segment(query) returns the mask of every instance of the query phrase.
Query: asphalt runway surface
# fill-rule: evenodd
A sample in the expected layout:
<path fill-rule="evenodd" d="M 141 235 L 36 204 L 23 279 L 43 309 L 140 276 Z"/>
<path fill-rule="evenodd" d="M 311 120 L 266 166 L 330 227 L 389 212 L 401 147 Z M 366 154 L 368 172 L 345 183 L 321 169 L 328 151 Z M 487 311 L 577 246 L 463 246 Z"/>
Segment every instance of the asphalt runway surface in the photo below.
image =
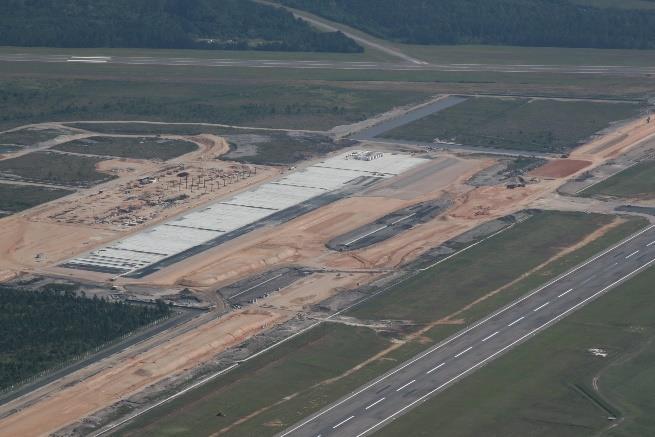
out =
<path fill-rule="evenodd" d="M 410 229 L 420 224 L 425 223 L 435 218 L 450 206 L 450 202 L 443 200 L 437 200 L 422 203 L 398 210 L 379 219 L 372 223 L 360 227 L 354 230 L 333 239 L 326 244 L 328 248 L 338 251 L 347 251 L 358 250 L 384 241 Z"/>
<path fill-rule="evenodd" d="M 311 273 L 295 268 L 282 268 L 269 271 L 259 275 L 252 276 L 225 287 L 218 290 L 218 293 L 232 305 L 242 306 L 253 303 L 257 300 L 276 292 L 287 287 Z"/>
<path fill-rule="evenodd" d="M 518 64 L 508 65 L 498 64 L 440 64 L 405 62 L 394 63 L 390 62 L 314 60 L 253 60 L 218 58 L 139 57 L 135 56 L 80 56 L 58 55 L 18 54 L 0 54 L 0 62 L 64 63 L 135 65 L 174 66 L 191 66 L 220 68 L 224 67 L 310 69 L 345 70 L 420 71 L 471 72 L 524 73 L 544 73 L 633 76 L 650 75 L 655 74 L 655 67 L 637 66 L 552 65 Z"/>
<path fill-rule="evenodd" d="M 280 437 L 357 436 L 369 435 L 456 382 L 557 322 L 638 273 L 655 264 L 655 226 L 652 226 L 598 255 L 536 290 L 424 352 L 337 402 L 279 434 Z"/>

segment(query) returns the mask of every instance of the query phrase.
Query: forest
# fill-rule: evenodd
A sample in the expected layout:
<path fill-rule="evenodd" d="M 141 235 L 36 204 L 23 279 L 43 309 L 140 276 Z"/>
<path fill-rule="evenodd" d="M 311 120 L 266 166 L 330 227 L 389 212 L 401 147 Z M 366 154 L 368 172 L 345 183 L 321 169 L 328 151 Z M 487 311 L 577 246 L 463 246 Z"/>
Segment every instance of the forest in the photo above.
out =
<path fill-rule="evenodd" d="M 77 48 L 91 47 L 247 50 L 341 52 L 362 52 L 363 48 L 340 32 L 318 32 L 285 10 L 256 3 L 250 0 L 5 0 L 0 3 L 0 45 L 11 46 L 39 46 Z"/>
<path fill-rule="evenodd" d="M 82 293 L 75 293 L 73 287 L 59 284 L 51 284 L 40 290 L 20 290 L 6 286 L 0 286 L 0 380 L 0 390 L 10 387 L 42 371 L 66 362 L 82 354 L 147 324 L 170 315 L 170 308 L 162 302 L 152 306 L 132 305 L 121 302 L 109 302 L 96 297 L 88 298 Z"/>
<path fill-rule="evenodd" d="M 569 0 L 331 0 L 279 0 L 286 5 L 309 11 L 333 20 L 347 24 L 379 37 L 404 43 L 449 45 L 456 44 L 490 44 L 499 45 L 644 49 L 655 48 L 655 10 L 634 10 L 625 8 L 593 7 Z"/>

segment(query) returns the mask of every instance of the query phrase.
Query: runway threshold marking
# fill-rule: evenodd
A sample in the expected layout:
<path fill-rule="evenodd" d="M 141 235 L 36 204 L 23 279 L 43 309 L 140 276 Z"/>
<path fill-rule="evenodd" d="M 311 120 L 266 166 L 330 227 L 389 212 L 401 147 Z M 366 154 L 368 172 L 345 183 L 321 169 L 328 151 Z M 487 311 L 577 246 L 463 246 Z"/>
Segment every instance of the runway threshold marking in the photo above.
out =
<path fill-rule="evenodd" d="M 368 410 L 378 404 L 382 402 L 386 399 L 386 397 L 382 397 L 382 398 L 376 401 L 365 408 L 365 410 Z"/>
<path fill-rule="evenodd" d="M 485 342 L 497 335 L 500 332 L 498 331 L 495 332 L 488 336 L 483 339 L 482 338 L 482 342 Z"/>
<path fill-rule="evenodd" d="M 592 295 L 572 307 L 549 320 L 508 345 L 500 349 L 481 361 L 455 376 L 429 392 L 413 401 L 399 410 L 354 437 L 362 437 L 383 424 L 394 418 L 403 412 L 428 398 L 438 391 L 456 381 L 465 375 L 482 366 L 489 361 L 530 337 L 584 305 L 588 302 L 596 298 L 615 286 L 655 263 L 655 258 L 647 263 L 629 273 Z"/>
<path fill-rule="evenodd" d="M 442 367 L 447 363 L 444 362 L 426 372 L 426 374 L 430 374 Z"/>
<path fill-rule="evenodd" d="M 488 316 L 482 320 L 456 334 L 445 341 L 431 348 L 397 368 L 376 379 L 367 385 L 352 393 L 348 396 L 330 406 L 281 434 L 280 437 L 284 437 L 292 433 L 308 424 L 372 387 L 387 379 L 418 361 L 428 356 L 484 324 L 544 290 L 617 249 L 647 232 L 655 229 L 655 225 L 651 225 L 610 247 L 579 265 L 505 307 Z M 467 247 L 445 258 L 434 263 L 433 265 L 420 269 L 420 271 L 425 271 L 461 253 L 474 247 L 491 238 L 512 228 L 514 224 L 502 229 L 494 234 Z M 392 287 L 387 287 L 370 296 L 375 296 Z M 256 356 L 276 346 L 274 345 L 256 354 Z M 334 314 L 340 314 L 346 310 L 342 310 Z M 315 325 L 321 324 L 318 321 Z M 297 332 L 294 336 L 300 335 Z M 396 285 L 404 281 L 399 281 Z"/>
<path fill-rule="evenodd" d="M 523 316 L 519 318 L 507 325 L 511 327 L 512 326 L 518 323 L 524 319 L 525 319 L 525 316 Z"/>
<path fill-rule="evenodd" d="M 396 392 L 398 392 L 402 390 L 415 382 L 416 380 L 414 379 L 405 384 L 397 389 L 396 388 Z"/>
<path fill-rule="evenodd" d="M 333 426 L 333 429 L 336 429 L 349 421 L 355 417 L 354 415 L 353 415 Z"/>
<path fill-rule="evenodd" d="M 473 349 L 473 346 L 471 346 L 466 349 L 460 352 L 453 357 L 457 358 L 463 355 L 469 351 Z"/>
<path fill-rule="evenodd" d="M 632 257 L 641 251 L 637 250 L 636 251 L 632 253 L 625 257 L 625 259 L 628 259 Z"/>
<path fill-rule="evenodd" d="M 558 295 L 558 298 L 560 298 L 564 296 L 574 290 L 573 288 L 570 289 Z"/>
<path fill-rule="evenodd" d="M 546 303 L 534 309 L 533 308 L 533 312 L 536 312 L 542 309 L 548 305 L 549 305 L 550 302 L 546 302 Z"/>

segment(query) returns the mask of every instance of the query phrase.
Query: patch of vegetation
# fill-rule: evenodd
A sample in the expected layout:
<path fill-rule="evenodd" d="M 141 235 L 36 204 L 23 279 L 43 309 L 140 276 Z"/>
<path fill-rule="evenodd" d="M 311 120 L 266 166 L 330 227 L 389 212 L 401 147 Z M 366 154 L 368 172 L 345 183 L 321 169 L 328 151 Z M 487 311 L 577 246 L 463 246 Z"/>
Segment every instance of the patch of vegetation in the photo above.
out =
<path fill-rule="evenodd" d="M 58 79 L 54 80 L 16 80 L 0 81 L 0 126 L 17 126 L 30 123 L 50 121 L 136 120 L 167 122 L 199 122 L 295 129 L 329 129 L 337 125 L 357 122 L 396 106 L 405 105 L 422 99 L 429 95 L 428 90 L 405 90 L 371 89 L 349 85 L 293 84 L 211 83 L 193 82 L 172 84 L 166 81 L 127 81 Z"/>
<path fill-rule="evenodd" d="M 72 193 L 72 191 L 36 186 L 5 184 L 0 183 L 0 217 L 25 210 L 44 203 L 54 200 Z"/>
<path fill-rule="evenodd" d="M 55 129 L 44 129 L 26 128 L 15 131 L 0 133 L 0 144 L 8 144 L 18 146 L 20 147 L 31 146 L 56 138 L 58 136 L 68 133 L 64 131 Z"/>
<path fill-rule="evenodd" d="M 304 21 L 295 18 L 287 11 L 247 0 L 150 0 L 146 2 L 125 0 L 60 0 L 56 4 L 46 0 L 5 0 L 0 5 L 0 44 L 15 46 L 183 48 L 234 50 L 310 51 L 359 52 L 364 51 L 358 44 L 340 32 L 319 32 Z"/>
<path fill-rule="evenodd" d="M 333 152 L 345 147 L 352 142 L 342 141 L 337 142 L 326 136 L 309 134 L 300 134 L 288 135 L 284 133 L 275 133 L 264 135 L 251 134 L 229 135 L 227 138 L 233 150 L 221 158 L 225 159 L 256 164 L 279 164 L 286 165 L 306 160 Z"/>
<path fill-rule="evenodd" d="M 651 160 L 642 162 L 603 181 L 583 191 L 581 195 L 587 197 L 595 195 L 599 195 L 628 198 L 634 198 L 651 199 L 655 197 L 655 161 Z"/>
<path fill-rule="evenodd" d="M 381 430 L 376 435 L 387 437 L 402 435 L 423 436 L 433 435 L 426 430 L 436 429 L 449 436 L 495 435 L 564 436 L 596 435 L 613 423 L 618 426 L 604 433 L 611 436 L 638 437 L 652 434 L 655 428 L 654 409 L 655 373 L 652 364 L 655 359 L 655 323 L 651 313 L 655 303 L 652 285 L 655 280 L 655 269 L 651 268 L 575 313 L 504 356 L 486 366 Z M 589 348 L 601 348 L 608 352 L 608 358 L 595 357 L 589 352 Z M 617 412 L 623 422 L 608 422 L 606 409 Z M 593 380 L 597 375 L 600 393 L 593 388 Z"/>
<path fill-rule="evenodd" d="M 234 370 L 163 406 L 153 413 L 147 413 L 122 431 L 118 431 L 117 435 L 169 434 L 210 435 L 221 429 L 234 426 L 236 421 L 258 409 L 268 407 L 286 397 L 294 397 L 297 393 L 326 379 L 333 378 L 389 345 L 389 341 L 377 335 L 372 330 L 339 325 L 325 324 L 273 350 L 264 356 L 244 363 Z M 274 422 L 261 432 L 273 435 L 278 428 Z M 265 435 L 260 433 L 242 434 L 233 431 L 224 435 Z"/>
<path fill-rule="evenodd" d="M 418 337 L 401 344 L 390 340 L 395 337 L 403 337 L 405 333 L 394 329 L 383 331 L 340 325 L 326 324 L 297 337 L 289 342 L 247 363 L 248 369 L 240 367 L 168 404 L 162 406 L 137 419 L 118 435 L 126 435 L 182 433 L 196 435 L 208 435 L 221 430 L 224 436 L 254 435 L 261 436 L 272 436 L 373 379 L 461 329 L 461 325 L 437 325 Z M 483 310 L 485 314 L 505 304 L 508 299 L 514 299 L 518 293 L 524 293 L 546 282 L 595 253 L 613 244 L 647 224 L 641 220 L 630 220 L 592 243 L 550 264 L 522 281 L 521 286 L 495 296 Z M 513 245 L 491 243 L 498 236 L 479 245 L 485 248 L 472 263 L 485 262 L 489 256 L 507 261 L 502 267 L 511 269 L 515 258 L 506 256 L 514 249 Z M 505 232 L 515 234 L 506 241 L 518 240 L 526 231 L 538 234 L 552 226 L 566 226 L 572 218 L 566 217 L 557 225 L 558 213 L 552 213 L 550 219 L 536 222 L 534 227 L 513 229 Z M 471 270 L 469 262 L 461 263 L 456 260 L 465 254 L 461 254 L 443 263 L 459 270 L 461 278 L 466 278 Z M 586 217 L 587 232 L 591 232 L 606 221 L 596 216 Z M 445 300 L 432 308 L 435 320 L 443 315 L 438 307 L 457 297 L 455 289 Z M 549 237 L 554 248 L 574 241 L 564 241 L 553 233 Z M 466 311 L 465 323 L 471 323 L 482 315 L 477 311 Z M 393 345 L 398 346 L 382 357 L 374 358 L 375 354 Z M 363 304 L 363 308 L 376 304 L 379 296 Z M 434 278 L 425 276 L 425 282 L 434 285 Z M 333 366 L 334 372 L 324 372 L 324 366 Z M 315 369 L 318 377 L 306 378 Z M 573 227 L 579 230 L 584 226 L 578 223 Z M 300 384 L 296 386 L 296 374 L 300 379 Z M 233 389 L 238 396 L 229 397 Z M 244 386 L 251 390 L 242 393 Z M 362 366 L 348 372 L 355 365 Z M 357 309 L 348 315 L 357 315 Z M 584 221 L 583 214 L 579 214 L 580 220 Z M 236 420 L 248 417 L 237 424 Z"/>
<path fill-rule="evenodd" d="M 607 8 L 582 5 L 570 0 L 498 0 L 491 2 L 484 0 L 407 0 L 400 2 L 393 0 L 280 0 L 284 4 L 313 12 L 317 14 L 355 27 L 379 37 L 404 43 L 425 44 L 490 44 L 528 46 L 616 48 L 655 48 L 655 12 L 647 9 Z"/>
<path fill-rule="evenodd" d="M 0 329 L 3 334 L 0 338 L 0 389 L 10 387 L 42 371 L 64 363 L 75 357 L 143 326 L 169 315 L 171 310 L 163 302 L 155 306 L 135 306 L 120 302 L 112 303 L 96 298 L 91 299 L 75 294 L 71 287 L 53 284 L 36 291 L 18 290 L 7 287 L 0 287 Z"/>
<path fill-rule="evenodd" d="M 85 139 L 73 141 L 56 146 L 54 150 L 94 155 L 122 157 L 140 159 L 151 159 L 168 160 L 191 152 L 197 150 L 197 145 L 188 141 L 149 137 L 131 138 L 103 137 L 94 137 Z"/>
<path fill-rule="evenodd" d="M 612 216 L 561 212 L 541 212 L 490 240 L 415 276 L 354 311 L 352 315 L 361 319 L 386 320 L 406 320 L 421 324 L 440 319 L 473 301 L 515 280 L 528 271 L 538 266 L 566 247 L 578 241 L 612 220 Z"/>
<path fill-rule="evenodd" d="M 104 159 L 82 156 L 77 156 L 51 152 L 36 152 L 0 161 L 0 176 L 6 178 L 68 186 L 90 186 L 110 180 L 115 177 L 96 170 L 96 164 Z"/>
<path fill-rule="evenodd" d="M 390 138 L 430 142 L 437 138 L 444 141 L 452 141 L 466 145 L 545 152 L 562 153 L 570 150 L 583 140 L 606 127 L 612 122 L 635 116 L 641 109 L 641 105 L 628 103 L 610 103 L 511 98 L 472 98 L 460 104 L 388 132 L 383 136 Z"/>

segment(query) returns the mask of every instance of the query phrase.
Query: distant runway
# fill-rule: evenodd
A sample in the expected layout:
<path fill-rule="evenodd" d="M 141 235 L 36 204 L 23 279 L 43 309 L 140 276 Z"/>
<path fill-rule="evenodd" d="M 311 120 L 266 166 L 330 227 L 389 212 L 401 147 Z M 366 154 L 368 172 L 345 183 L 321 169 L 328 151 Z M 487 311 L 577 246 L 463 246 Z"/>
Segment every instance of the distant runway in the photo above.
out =
<path fill-rule="evenodd" d="M 602 66 L 580 65 L 576 66 L 554 65 L 536 65 L 532 64 L 518 65 L 484 64 L 450 64 L 365 62 L 367 61 L 352 62 L 327 60 L 323 61 L 317 60 L 306 61 L 300 60 L 250 60 L 219 58 L 215 59 L 205 58 L 145 57 L 105 56 L 101 55 L 93 56 L 47 55 L 22 54 L 0 54 L 0 62 L 64 63 L 173 66 L 190 66 L 223 68 L 227 67 L 258 68 L 316 69 L 337 70 L 361 70 L 469 72 L 524 73 L 545 73 L 630 76 L 655 75 L 655 67 L 619 66 Z"/>
<path fill-rule="evenodd" d="M 278 435 L 281 437 L 318 437 L 337 436 L 360 437 L 373 433 L 458 381 L 602 295 L 629 278 L 655 264 L 655 226 L 651 226 L 640 233 L 589 260 L 544 286 L 458 333 L 440 344 L 429 349 L 314 415 Z"/>

